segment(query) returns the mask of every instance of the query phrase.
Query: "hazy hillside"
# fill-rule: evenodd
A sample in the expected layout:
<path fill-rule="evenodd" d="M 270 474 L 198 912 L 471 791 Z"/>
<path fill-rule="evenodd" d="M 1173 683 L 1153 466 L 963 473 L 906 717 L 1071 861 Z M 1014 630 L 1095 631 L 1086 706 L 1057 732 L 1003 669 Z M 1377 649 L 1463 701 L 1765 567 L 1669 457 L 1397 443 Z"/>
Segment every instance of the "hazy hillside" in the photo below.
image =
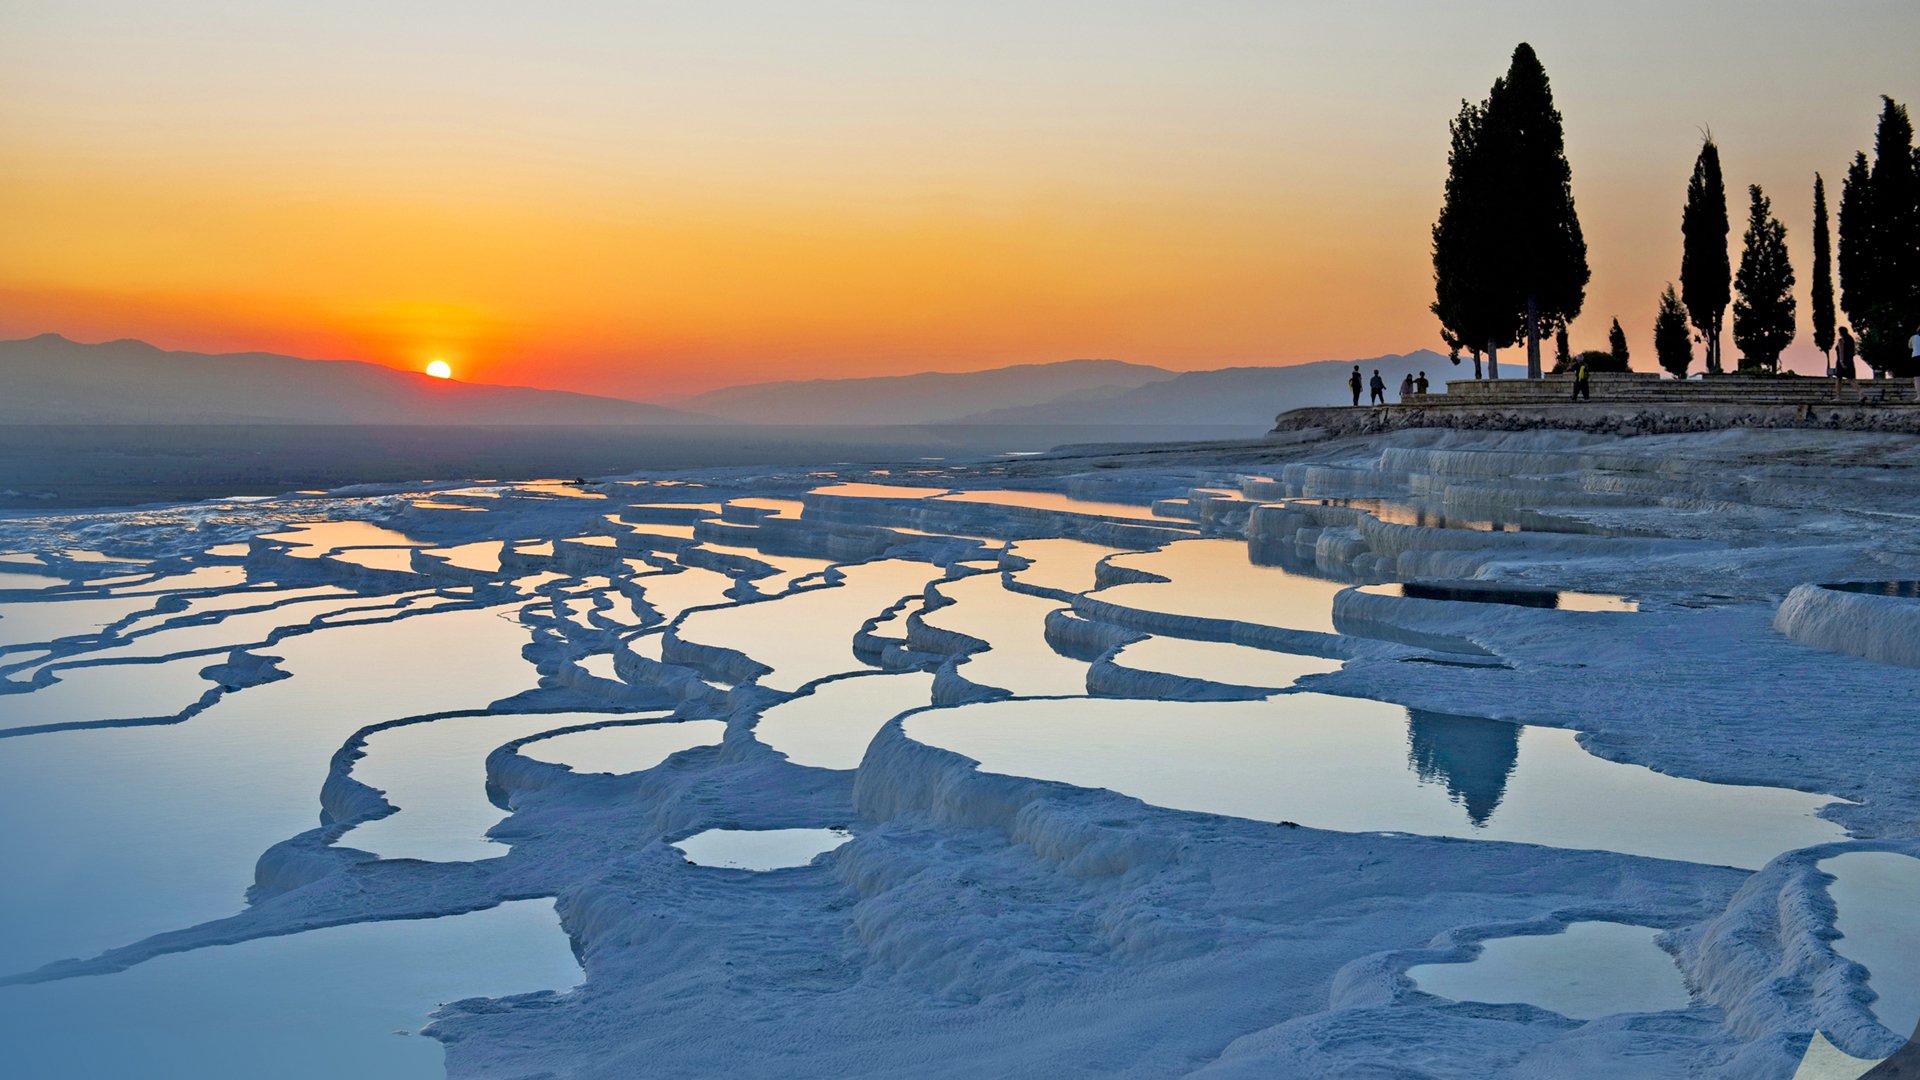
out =
<path fill-rule="evenodd" d="M 1349 404 L 1351 399 L 1345 379 L 1356 362 L 1368 379 L 1377 368 L 1388 384 L 1388 399 L 1393 402 L 1402 376 L 1424 370 L 1436 392 L 1462 370 L 1434 351 L 1420 351 L 1356 361 L 1325 361 L 1285 367 L 1247 367 L 1185 373 L 1110 396 L 1081 400 L 1064 400 L 986 411 L 958 418 L 955 422 L 971 424 L 1072 425 L 1116 426 L 1156 424 L 1214 426 L 1250 432 L 1270 428 L 1276 413 L 1299 407 Z M 1462 365 L 1470 378 L 1472 368 Z"/>
<path fill-rule="evenodd" d="M 463 383 L 361 362 L 308 360 L 266 353 L 210 354 L 166 351 L 133 339 L 85 345 L 52 333 L 29 339 L 0 342 L 0 424 L 207 424 L 211 423 L 545 425 L 676 424 L 703 421 L 698 417 L 660 406 L 574 393 Z"/>
<path fill-rule="evenodd" d="M 1142 386 L 1174 378 L 1174 371 L 1113 360 L 1074 360 L 1055 363 L 1020 365 L 969 373 L 922 373 L 913 375 L 762 383 L 711 391 L 675 402 L 679 408 L 739 422 L 822 425 L 896 425 L 947 422 L 975 413 L 1070 399 L 1105 400 Z"/>

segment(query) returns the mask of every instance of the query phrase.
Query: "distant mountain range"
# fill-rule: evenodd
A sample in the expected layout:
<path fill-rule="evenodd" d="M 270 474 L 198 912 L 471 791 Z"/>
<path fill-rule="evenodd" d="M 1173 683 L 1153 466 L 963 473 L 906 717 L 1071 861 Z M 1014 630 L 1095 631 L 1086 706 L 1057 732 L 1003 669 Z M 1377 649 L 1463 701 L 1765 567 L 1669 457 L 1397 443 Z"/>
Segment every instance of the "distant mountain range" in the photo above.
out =
<path fill-rule="evenodd" d="M 1396 391 L 1404 375 L 1425 371 L 1435 392 L 1444 386 L 1456 370 L 1443 354 L 1426 350 L 1353 361 L 1323 361 L 1283 367 L 1242 367 L 1180 373 L 1163 380 L 1107 394 L 1085 395 L 968 414 L 953 422 L 965 424 L 1128 427 L 1151 425 L 1208 426 L 1255 432 L 1268 430 L 1277 414 L 1298 407 L 1350 404 L 1351 399 L 1346 379 L 1356 363 L 1368 380 L 1377 369 L 1388 385 L 1388 400 L 1397 400 Z"/>
<path fill-rule="evenodd" d="M 973 414 L 1032 405 L 1103 400 L 1139 387 L 1176 378 L 1176 371 L 1114 360 L 1079 359 L 1045 364 L 1028 364 L 964 373 L 924 373 L 896 376 L 770 382 L 721 389 L 674 401 L 676 407 L 736 422 L 789 425 L 911 425 L 960 421 Z"/>
<path fill-rule="evenodd" d="M 230 423 L 415 425 L 651 425 L 698 423 L 706 419 L 661 406 L 575 393 L 444 380 L 364 362 L 311 360 L 266 353 L 211 354 L 167 351 L 134 339 L 84 345 L 53 333 L 24 340 L 0 342 L 0 424 L 225 424 Z"/>
<path fill-rule="evenodd" d="M 1392 393 L 1404 375 L 1424 369 L 1437 390 L 1458 370 L 1432 350 L 1353 361 L 1182 372 L 1113 360 L 1074 360 L 969 372 L 764 383 L 712 391 L 674 402 L 675 407 L 567 392 L 466 383 L 352 361 L 315 361 L 267 353 L 213 354 L 167 351 L 132 339 L 90 345 L 49 334 L 0 344 L 0 424 L 222 424 L 650 426 L 714 424 L 794 428 L 837 427 L 1039 428 L 1024 439 L 1037 445 L 1059 428 L 1057 441 L 1251 436 L 1267 430 L 1276 414 L 1295 407 L 1346 403 L 1346 373 L 1357 362 L 1367 377 L 1378 368 Z"/>

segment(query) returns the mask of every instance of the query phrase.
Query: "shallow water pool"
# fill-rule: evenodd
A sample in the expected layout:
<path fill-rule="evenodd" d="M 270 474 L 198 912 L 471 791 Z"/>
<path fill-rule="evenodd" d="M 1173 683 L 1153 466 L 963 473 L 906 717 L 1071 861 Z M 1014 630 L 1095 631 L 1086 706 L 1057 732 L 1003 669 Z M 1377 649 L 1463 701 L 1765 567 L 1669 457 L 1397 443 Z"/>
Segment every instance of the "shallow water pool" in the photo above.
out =
<path fill-rule="evenodd" d="M 758 830 L 712 829 L 673 843 L 690 862 L 698 866 L 764 871 L 805 866 L 818 856 L 853 839 L 852 834 L 843 828 L 793 828 Z"/>
<path fill-rule="evenodd" d="M 607 717 L 590 714 L 563 714 L 555 727 L 576 725 L 606 720 L 613 721 L 606 726 L 536 739 L 524 745 L 519 752 L 528 758 L 566 766 L 576 773 L 626 774 L 652 768 L 673 754 L 700 746 L 719 745 L 727 726 L 720 720 L 655 722 L 650 718 L 661 714 L 637 714 L 633 717 Z"/>
<path fill-rule="evenodd" d="M 865 666 L 853 655 L 852 640 L 864 622 L 918 591 L 942 572 L 931 564 L 889 559 L 844 567 L 844 580 L 837 585 L 794 592 L 770 601 L 694 613 L 686 617 L 675 632 L 683 640 L 738 650 L 772 670 L 759 678 L 759 685 L 788 693 L 815 679 Z"/>
<path fill-rule="evenodd" d="M 1482 585 L 1465 583 L 1422 583 L 1409 582 L 1364 586 L 1359 591 L 1379 595 L 1419 599 L 1496 604 L 1547 609 L 1594 612 L 1631 612 L 1639 610 L 1636 602 L 1620 595 L 1575 592 L 1517 586 Z"/>
<path fill-rule="evenodd" d="M 1424 992 L 1461 1001 L 1532 1004 L 1580 1021 L 1620 1013 L 1657 1012 L 1687 1008 L 1691 1001 L 1673 958 L 1656 944 L 1657 928 L 1599 920 L 1574 922 L 1557 934 L 1502 937 L 1483 940 L 1479 956 L 1470 962 L 1422 965 L 1409 969 L 1407 974 Z"/>
<path fill-rule="evenodd" d="M 1249 702 L 1167 702 L 1121 699 L 1014 700 L 929 711 L 906 718 L 907 736 L 975 759 L 986 771 L 1110 789 L 1160 806 L 1345 831 L 1405 832 L 1602 850 L 1756 869 L 1781 851 L 1844 838 L 1844 831 L 1814 813 L 1833 800 L 1797 791 L 1705 783 L 1607 761 L 1581 750 L 1572 731 L 1419 711 L 1370 700 L 1297 692 Z"/>
<path fill-rule="evenodd" d="M 844 770 L 858 768 L 875 732 L 900 713 L 930 704 L 933 676 L 925 671 L 894 674 L 863 674 L 821 684 L 810 694 L 783 702 L 765 711 L 754 726 L 756 738 L 801 766 Z"/>
<path fill-rule="evenodd" d="M 1869 970 L 1869 985 L 1877 996 L 1870 1007 L 1883 1026 L 1904 1038 L 1920 1024 L 1920 859 L 1892 852 L 1850 852 L 1821 861 L 1818 868 L 1836 878 L 1827 888 L 1837 910 L 1835 926 L 1842 936 L 1832 943 L 1836 951 Z"/>
<path fill-rule="evenodd" d="M 1163 673 L 1229 685 L 1279 689 L 1287 687 L 1303 677 L 1340 670 L 1342 660 L 1259 649 L 1229 643 L 1193 640 L 1155 635 L 1125 646 L 1114 656 L 1114 662 L 1122 667 Z"/>
<path fill-rule="evenodd" d="M 271 1077 L 277 1080 L 336 1080 L 341 1077 L 427 1079 L 445 1076 L 441 1044 L 416 1034 L 439 1004 L 469 997 L 566 990 L 580 983 L 581 973 L 549 900 L 524 900 L 477 912 L 431 919 L 354 924 L 158 957 L 120 973 L 0 988 L 0 1060 L 10 1076 L 43 1080 L 120 1077 L 148 1080 L 206 1080 L 213 1077 Z"/>
<path fill-rule="evenodd" d="M 387 623 L 346 626 L 288 639 L 274 648 L 292 678 L 232 693 L 185 724 L 60 732 L 7 739 L 0 749 L 0 820 L 38 822 L 33 830 L 0 830 L 0 863 L 9 869 L 8 887 L 0 890 L 0 974 L 99 951 L 239 911 L 261 854 L 271 845 L 319 825 L 319 793 L 330 757 L 356 729 L 381 721 L 443 710 L 483 707 L 536 685 L 537 672 L 519 656 L 528 634 L 502 608 L 435 613 Z"/>
<path fill-rule="evenodd" d="M 1170 581 L 1115 585 L 1090 594 L 1091 598 L 1141 610 L 1202 619 L 1224 620 L 1333 634 L 1332 609 L 1334 596 L 1347 585 L 1295 573 L 1279 567 L 1258 565 L 1251 561 L 1246 542 L 1227 539 L 1197 539 L 1172 542 L 1158 551 L 1114 556 L 1113 564 L 1163 576 Z"/>

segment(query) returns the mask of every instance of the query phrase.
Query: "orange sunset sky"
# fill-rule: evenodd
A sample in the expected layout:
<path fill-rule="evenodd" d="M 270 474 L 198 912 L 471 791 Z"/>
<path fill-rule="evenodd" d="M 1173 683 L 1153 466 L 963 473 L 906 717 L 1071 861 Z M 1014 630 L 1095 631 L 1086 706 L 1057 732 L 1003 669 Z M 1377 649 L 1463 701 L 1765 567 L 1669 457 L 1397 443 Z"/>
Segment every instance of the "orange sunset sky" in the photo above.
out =
<path fill-rule="evenodd" d="M 1747 183 L 1762 183 L 1787 226 L 1803 299 L 1794 366 L 1818 369 L 1805 324 L 1813 172 L 1825 172 L 1833 200 L 1850 156 L 1870 144 L 1881 92 L 1920 106 L 1920 3 L 1894 2 L 1683 4 L 897 3 L 36 3 L 5 0 L 0 49 L 0 337 L 56 331 L 84 340 L 136 336 L 167 347 L 363 359 L 414 370 L 443 357 L 461 378 L 647 398 L 773 378 L 884 374 L 1099 356 L 1184 368 L 1296 362 L 1435 347 L 1428 240 L 1445 170 L 1446 125 L 1462 97 L 1482 98 L 1518 40 L 1533 42 L 1554 81 L 1594 274 L 1574 347 L 1600 347 L 1616 314 L 1646 370 L 1655 295 L 1678 272 L 1680 203 L 1701 130 L 1709 124 L 1724 153 L 1737 246 Z"/>

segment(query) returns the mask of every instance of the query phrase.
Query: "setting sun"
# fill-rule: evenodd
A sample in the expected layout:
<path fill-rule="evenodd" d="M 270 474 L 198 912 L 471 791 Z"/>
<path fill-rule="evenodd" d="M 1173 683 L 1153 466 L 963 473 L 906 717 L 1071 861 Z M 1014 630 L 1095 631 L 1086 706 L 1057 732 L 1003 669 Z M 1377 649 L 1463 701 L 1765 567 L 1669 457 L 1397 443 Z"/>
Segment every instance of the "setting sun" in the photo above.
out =
<path fill-rule="evenodd" d="M 452 370 L 449 364 L 443 360 L 436 359 L 430 362 L 425 370 L 429 376 L 440 379 L 449 379 L 452 375 Z"/>

